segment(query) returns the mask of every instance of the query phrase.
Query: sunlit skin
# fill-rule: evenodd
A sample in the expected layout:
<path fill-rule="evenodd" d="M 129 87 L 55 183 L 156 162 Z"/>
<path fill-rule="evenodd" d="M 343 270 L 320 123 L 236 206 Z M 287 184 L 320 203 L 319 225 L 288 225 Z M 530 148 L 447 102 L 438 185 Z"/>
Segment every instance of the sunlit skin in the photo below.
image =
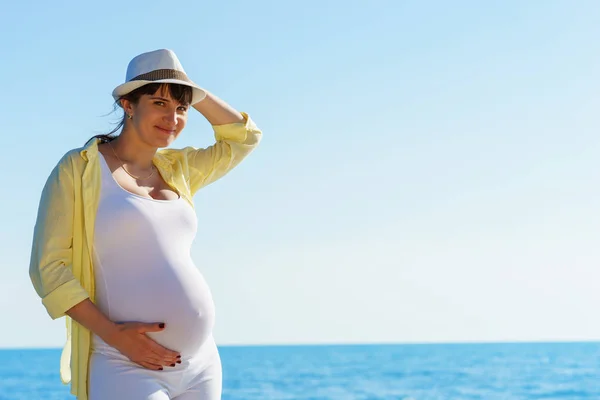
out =
<path fill-rule="evenodd" d="M 147 179 L 153 172 L 153 159 L 158 149 L 171 145 L 181 133 L 186 125 L 189 111 L 191 107 L 187 104 L 182 104 L 171 98 L 168 88 L 164 86 L 152 95 L 142 95 L 136 104 L 126 100 L 121 100 L 121 105 L 126 115 L 131 115 L 132 119 L 126 118 L 122 133 L 109 144 L 99 144 L 99 150 L 105 157 L 118 183 L 130 192 L 153 198 L 168 200 L 177 198 L 177 194 L 173 192 L 157 173 Z M 226 124 L 243 121 L 243 117 L 239 112 L 219 98 L 208 92 L 203 100 L 194 104 L 193 108 L 200 112 L 212 125 Z M 125 173 L 123 167 L 131 174 L 140 179 L 134 179 Z M 117 154 L 118 158 L 114 155 L 113 151 Z"/>
<path fill-rule="evenodd" d="M 121 100 L 121 105 L 124 111 L 132 119 L 126 118 L 124 127 L 118 138 L 111 143 L 118 152 L 119 157 L 124 161 L 132 161 L 138 168 L 150 170 L 152 159 L 158 148 L 166 147 L 173 143 L 183 130 L 187 122 L 189 108 L 189 104 L 182 104 L 171 98 L 170 94 L 166 87 L 163 87 L 153 95 L 142 95 L 136 105 L 128 100 Z"/>
<path fill-rule="evenodd" d="M 147 147 L 155 152 L 157 148 L 169 146 L 179 135 L 187 123 L 189 104 L 181 104 L 171 98 L 169 92 L 164 88 L 153 95 L 143 95 L 136 105 L 126 100 L 122 100 L 121 104 L 125 112 L 133 117 L 131 120 L 127 120 L 122 133 L 131 143 L 135 143 L 140 147 Z"/>
<path fill-rule="evenodd" d="M 179 103 L 170 96 L 167 88 L 163 88 L 152 95 L 142 95 L 137 104 L 124 100 L 120 101 L 126 115 L 132 115 L 131 120 L 127 117 L 121 135 L 109 144 L 103 144 L 99 146 L 99 150 L 104 156 L 111 170 L 116 181 L 127 191 L 146 197 L 150 197 L 161 200 L 176 200 L 178 196 L 166 183 L 153 167 L 152 160 L 158 148 L 167 147 L 180 135 L 186 124 L 188 115 L 189 105 Z M 133 179 L 127 172 L 131 174 L 141 179 Z"/>

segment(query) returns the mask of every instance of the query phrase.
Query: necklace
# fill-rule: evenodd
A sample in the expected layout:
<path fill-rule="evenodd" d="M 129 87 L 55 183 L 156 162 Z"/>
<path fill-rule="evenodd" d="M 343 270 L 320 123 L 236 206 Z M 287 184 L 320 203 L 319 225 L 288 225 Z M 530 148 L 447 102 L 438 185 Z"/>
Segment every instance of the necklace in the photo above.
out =
<path fill-rule="evenodd" d="M 152 171 L 150 175 L 146 177 L 143 178 L 132 175 L 125 167 L 124 163 L 117 154 L 112 145 L 109 141 L 108 144 L 116 158 L 118 159 L 121 164 L 121 168 L 131 177 L 137 180 L 141 179 L 145 180 L 150 178 L 154 175 L 155 171 L 155 168 L 153 164 L 152 167 Z"/>

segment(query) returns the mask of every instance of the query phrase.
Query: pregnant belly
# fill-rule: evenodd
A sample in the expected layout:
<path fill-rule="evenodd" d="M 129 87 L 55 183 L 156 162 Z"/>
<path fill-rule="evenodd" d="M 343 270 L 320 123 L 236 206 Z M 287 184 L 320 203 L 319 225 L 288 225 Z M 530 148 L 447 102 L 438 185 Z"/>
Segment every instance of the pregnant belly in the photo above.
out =
<path fill-rule="evenodd" d="M 104 304 L 112 321 L 119 322 L 133 321 L 153 323 L 165 323 L 165 329 L 160 332 L 152 332 L 147 335 L 166 348 L 180 352 L 183 357 L 191 356 L 196 353 L 212 333 L 215 317 L 214 305 L 211 292 L 201 273 L 191 262 L 175 265 L 167 264 L 146 270 L 142 273 L 122 273 L 114 279 L 106 280 L 104 299 L 98 298 L 98 304 Z"/>

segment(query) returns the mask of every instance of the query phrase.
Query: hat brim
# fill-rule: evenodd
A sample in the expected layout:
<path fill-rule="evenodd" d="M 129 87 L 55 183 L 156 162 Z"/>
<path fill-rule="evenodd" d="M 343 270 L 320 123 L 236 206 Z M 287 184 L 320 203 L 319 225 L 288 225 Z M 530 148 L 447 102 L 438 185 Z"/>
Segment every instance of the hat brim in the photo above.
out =
<path fill-rule="evenodd" d="M 127 82 L 118 86 L 113 90 L 112 95 L 115 101 L 117 101 L 123 96 L 145 85 L 155 83 L 170 83 L 190 86 L 193 90 L 191 105 L 199 102 L 205 98 L 207 94 L 205 90 L 194 83 L 177 79 L 163 79 L 159 80 L 154 80 L 150 81 L 146 80 L 136 80 Z"/>

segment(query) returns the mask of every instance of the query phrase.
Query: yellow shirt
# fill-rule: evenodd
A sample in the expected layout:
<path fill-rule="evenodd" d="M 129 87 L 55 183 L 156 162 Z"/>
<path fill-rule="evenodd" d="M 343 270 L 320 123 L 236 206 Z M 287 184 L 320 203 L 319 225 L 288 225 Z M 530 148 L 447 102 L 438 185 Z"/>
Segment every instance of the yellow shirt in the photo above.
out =
<path fill-rule="evenodd" d="M 85 147 L 72 150 L 63 156 L 51 173 L 43 189 L 35 225 L 29 272 L 34 287 L 51 318 L 55 319 L 66 316 L 67 340 L 61 356 L 60 367 L 61 380 L 66 384 L 71 382 L 71 392 L 80 400 L 87 400 L 88 384 L 88 367 L 91 350 L 91 332 L 65 315 L 66 311 L 87 298 L 94 302 L 95 287 L 92 256 L 94 224 L 99 198 L 101 171 L 98 156 L 98 140 L 93 140 Z M 160 149 L 154 159 L 154 164 L 167 184 L 194 207 L 192 196 L 201 188 L 217 180 L 242 161 L 260 142 L 262 134 L 246 113 L 242 113 L 244 122 L 213 126 L 216 143 L 207 148 Z"/>

